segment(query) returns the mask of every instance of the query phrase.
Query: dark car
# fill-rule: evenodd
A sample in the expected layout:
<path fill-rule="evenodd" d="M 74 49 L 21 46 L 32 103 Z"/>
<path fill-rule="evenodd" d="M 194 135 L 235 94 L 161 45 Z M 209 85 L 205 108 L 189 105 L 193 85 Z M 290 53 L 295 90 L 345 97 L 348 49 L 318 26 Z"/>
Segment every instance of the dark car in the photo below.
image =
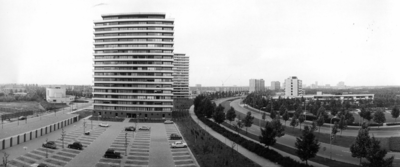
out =
<path fill-rule="evenodd" d="M 121 154 L 118 152 L 114 152 L 116 151 L 112 149 L 108 149 L 105 154 L 104 157 L 107 158 L 122 158 Z"/>
<path fill-rule="evenodd" d="M 54 141 L 48 141 L 47 143 L 43 143 L 43 145 L 42 146 L 46 148 L 57 149 L 57 147 Z"/>
<path fill-rule="evenodd" d="M 135 131 L 137 129 L 135 127 L 131 126 L 127 127 L 125 127 L 125 131 Z"/>
<path fill-rule="evenodd" d="M 87 135 L 90 135 L 90 131 L 87 131 L 83 134 Z"/>
<path fill-rule="evenodd" d="M 177 134 L 174 134 L 174 133 L 170 135 L 170 140 L 180 140 L 183 138 Z"/>
<path fill-rule="evenodd" d="M 83 145 L 79 142 L 75 142 L 73 143 L 68 145 L 68 148 L 76 149 L 81 150 L 83 149 Z"/>

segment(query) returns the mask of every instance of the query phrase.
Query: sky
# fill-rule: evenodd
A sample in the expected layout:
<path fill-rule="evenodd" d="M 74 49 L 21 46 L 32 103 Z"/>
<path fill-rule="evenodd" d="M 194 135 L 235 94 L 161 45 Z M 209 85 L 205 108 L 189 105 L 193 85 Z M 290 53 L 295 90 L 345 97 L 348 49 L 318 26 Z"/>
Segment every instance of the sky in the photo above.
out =
<path fill-rule="evenodd" d="M 348 0 L 326 1 L 310 0 L 179 0 L 44 0 L 0 0 L 0 83 L 17 83 L 93 85 L 93 20 L 101 20 L 101 14 L 143 12 L 159 12 L 166 13 L 167 17 L 175 20 L 174 53 L 186 53 L 190 58 L 190 85 L 215 86 L 227 85 L 248 86 L 250 78 L 264 79 L 268 87 L 271 81 L 282 81 L 291 76 L 297 76 L 304 84 L 309 85 L 316 82 L 320 85 L 336 85 L 340 80 L 351 86 L 369 86 L 400 85 L 399 65 L 400 57 L 400 1 Z"/>

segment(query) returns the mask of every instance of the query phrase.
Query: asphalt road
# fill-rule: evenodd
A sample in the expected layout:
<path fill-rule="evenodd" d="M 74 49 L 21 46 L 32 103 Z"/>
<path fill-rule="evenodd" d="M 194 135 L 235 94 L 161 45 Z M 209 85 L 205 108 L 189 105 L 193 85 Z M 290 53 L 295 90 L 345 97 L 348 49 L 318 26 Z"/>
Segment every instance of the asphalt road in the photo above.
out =
<path fill-rule="evenodd" d="M 322 157 L 330 158 L 331 151 L 332 153 L 332 159 L 335 159 L 344 162 L 356 164 L 359 164 L 359 159 L 355 158 L 352 157 L 349 148 L 348 148 L 337 146 L 332 145 L 332 148 L 329 144 L 323 143 L 321 143 L 320 148 L 321 148 L 319 152 L 318 153 L 319 156 L 324 156 Z M 294 136 L 286 135 L 282 137 L 277 139 L 277 143 L 285 145 L 294 148 L 295 139 L 296 139 Z M 229 104 L 233 107 L 234 107 L 236 111 L 243 113 L 247 113 L 249 110 L 244 108 L 239 105 L 239 100 L 235 100 Z M 258 125 L 259 124 L 253 124 L 252 126 L 248 128 L 248 132 L 256 135 L 260 135 L 260 129 Z M 387 156 L 388 157 L 393 155 L 395 158 L 393 165 L 396 166 L 400 166 L 400 153 L 389 152 Z M 358 131 L 352 129 L 349 133 L 346 129 L 346 131 L 342 133 L 348 132 L 345 134 L 349 134 L 353 133 L 357 136 Z M 261 114 L 253 112 L 252 111 L 252 115 L 258 118 L 261 118 Z M 324 131 L 329 133 L 331 129 L 327 128 L 325 128 L 320 130 L 322 131 L 320 132 Z M 218 100 L 216 101 L 217 105 L 222 102 L 226 100 L 227 99 L 221 99 L 223 100 Z M 381 134 L 378 132 L 374 132 L 375 137 L 376 135 L 377 134 Z M 267 120 L 271 120 L 270 119 L 267 115 Z M 297 128 L 295 128 L 295 130 L 300 130 Z"/>

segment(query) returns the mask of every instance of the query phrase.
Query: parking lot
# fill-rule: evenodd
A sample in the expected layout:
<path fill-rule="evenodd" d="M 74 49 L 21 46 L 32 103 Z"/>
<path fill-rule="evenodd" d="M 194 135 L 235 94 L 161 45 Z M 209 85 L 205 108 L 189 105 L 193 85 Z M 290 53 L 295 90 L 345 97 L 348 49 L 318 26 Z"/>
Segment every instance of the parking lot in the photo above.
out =
<path fill-rule="evenodd" d="M 82 126 L 67 131 L 64 140 L 64 148 L 62 148 L 62 142 L 60 134 L 55 141 L 58 149 L 47 149 L 43 147 L 38 147 L 15 158 L 9 161 L 9 166 L 15 166 L 17 167 L 28 166 L 35 163 L 43 163 L 49 166 L 59 167 L 60 166 L 94 166 L 98 167 L 121 166 L 169 166 L 188 167 L 197 166 L 194 157 L 188 148 L 171 148 L 170 145 L 175 140 L 169 140 L 169 135 L 173 133 L 181 135 L 175 124 L 151 123 L 139 123 L 136 128 L 136 132 L 129 131 L 125 131 L 125 127 L 134 125 L 127 119 L 123 122 L 107 122 L 111 127 L 101 127 L 97 126 L 99 122 L 94 123 L 95 125 L 90 135 L 84 135 L 84 131 Z M 108 149 L 112 149 L 121 154 L 122 158 L 116 159 L 103 157 L 105 153 Z M 78 150 L 67 148 L 67 144 L 70 144 L 76 141 L 82 142 L 83 150 Z M 150 130 L 137 130 L 142 126 L 147 126 L 151 128 Z"/>

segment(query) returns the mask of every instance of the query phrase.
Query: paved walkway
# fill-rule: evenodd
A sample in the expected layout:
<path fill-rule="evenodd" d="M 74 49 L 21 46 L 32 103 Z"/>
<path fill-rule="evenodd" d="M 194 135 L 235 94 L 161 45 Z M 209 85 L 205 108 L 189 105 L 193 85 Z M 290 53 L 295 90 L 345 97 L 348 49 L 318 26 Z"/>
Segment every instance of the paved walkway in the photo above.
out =
<path fill-rule="evenodd" d="M 244 148 L 238 145 L 238 152 L 244 156 L 248 158 L 261 166 L 270 167 L 278 167 L 280 166 L 252 152 L 251 152 Z M 213 130 L 198 119 L 193 110 L 194 109 L 193 106 L 192 106 L 189 111 L 191 116 L 194 121 L 195 122 L 199 124 L 199 126 L 206 130 L 207 132 L 215 138 L 226 144 L 226 145 L 230 147 L 232 142 L 231 140 L 225 138 L 225 137 L 218 133 Z"/>

